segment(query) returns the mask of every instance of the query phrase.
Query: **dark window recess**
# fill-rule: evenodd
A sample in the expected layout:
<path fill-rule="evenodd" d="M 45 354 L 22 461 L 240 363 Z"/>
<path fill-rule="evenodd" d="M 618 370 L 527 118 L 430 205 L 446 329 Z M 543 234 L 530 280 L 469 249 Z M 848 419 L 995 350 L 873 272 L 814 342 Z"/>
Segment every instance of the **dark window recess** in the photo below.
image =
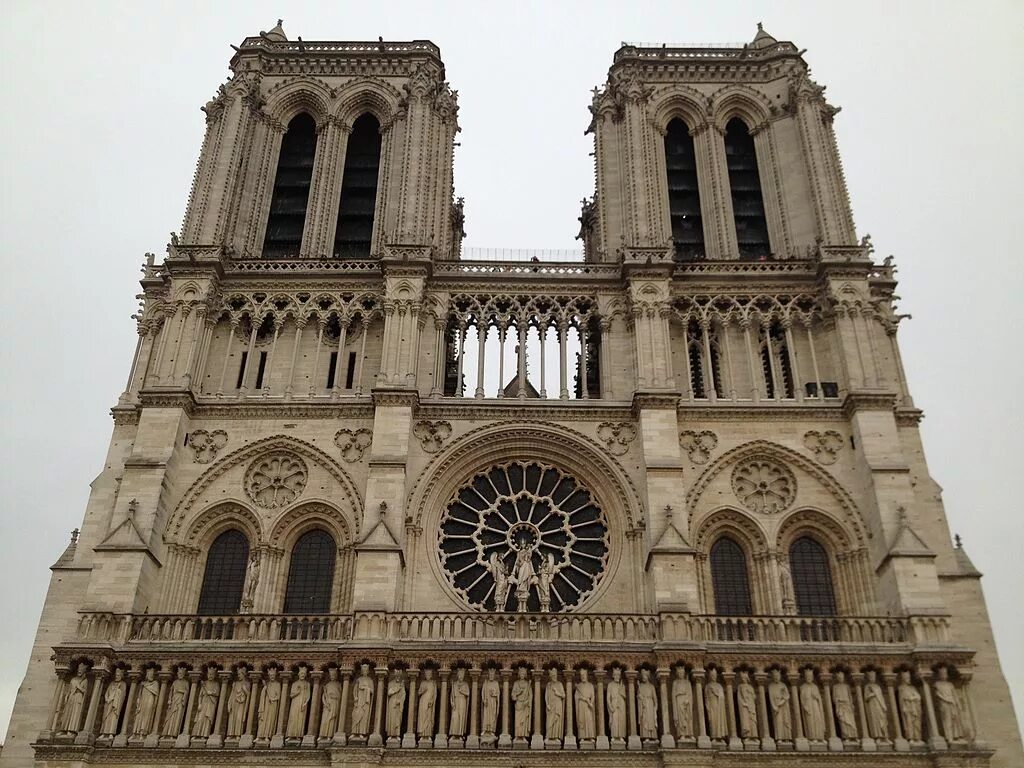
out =
<path fill-rule="evenodd" d="M 248 357 L 248 352 L 244 350 L 241 354 L 238 376 L 236 385 L 236 389 L 242 389 Z"/>
<path fill-rule="evenodd" d="M 588 398 L 600 398 L 600 371 L 599 364 L 600 341 L 599 332 L 592 329 L 587 331 L 587 356 L 586 360 L 587 368 L 586 382 Z M 574 382 L 574 397 L 578 399 L 583 397 L 582 384 L 582 355 L 577 353 L 576 358 Z"/>
<path fill-rule="evenodd" d="M 255 388 L 260 390 L 264 385 L 264 377 L 266 372 L 266 368 L 268 353 L 262 350 L 259 354 L 259 359 L 256 379 Z"/>
<path fill-rule="evenodd" d="M 717 540 L 711 550 L 710 559 L 716 615 L 747 616 L 752 614 L 749 580 L 744 550 L 734 541 L 726 536 Z"/>
<path fill-rule="evenodd" d="M 669 122 L 665 138 L 665 148 L 670 218 L 676 261 L 690 261 L 705 258 L 705 249 L 694 143 L 688 127 L 682 120 L 676 118 Z"/>
<path fill-rule="evenodd" d="M 301 113 L 292 119 L 282 140 L 263 249 L 263 258 L 284 258 L 297 257 L 301 248 L 317 139 L 315 122 L 307 113 Z"/>
<path fill-rule="evenodd" d="M 348 358 L 346 376 L 346 389 L 352 389 L 354 385 L 354 381 L 356 358 L 356 352 L 350 352 Z"/>
<path fill-rule="evenodd" d="M 327 377 L 326 388 L 330 390 L 334 388 L 338 358 L 338 354 L 336 351 L 330 353 Z"/>
<path fill-rule="evenodd" d="M 798 539 L 791 545 L 789 554 L 790 566 L 797 611 L 801 616 L 835 616 L 837 612 L 829 559 L 824 547 L 812 538 L 805 536 Z"/>
<path fill-rule="evenodd" d="M 745 123 L 736 117 L 726 125 L 725 144 L 727 165 L 740 258 L 744 260 L 761 260 L 772 258 L 754 142 Z"/>
<path fill-rule="evenodd" d="M 821 385 L 825 398 L 838 398 L 838 383 L 823 381 Z M 806 382 L 805 385 L 807 396 L 814 397 L 818 397 L 818 386 L 816 382 Z"/>
<path fill-rule="evenodd" d="M 464 381 L 458 381 L 457 335 L 458 329 L 449 326 L 445 332 L 445 356 L 443 392 L 445 396 L 456 396 L 464 393 Z"/>
<path fill-rule="evenodd" d="M 690 323 L 687 333 L 687 353 L 689 357 L 691 384 L 694 398 L 702 399 L 707 397 L 705 382 L 702 348 L 702 342 L 700 336 L 700 330 L 695 321 Z"/>
<path fill-rule="evenodd" d="M 355 122 L 347 143 L 341 193 L 334 246 L 334 256 L 342 258 L 368 258 L 370 254 L 376 202 L 381 147 L 380 124 L 371 114 L 363 114 Z"/>
<path fill-rule="evenodd" d="M 336 550 L 335 542 L 332 536 L 323 530 L 316 529 L 303 534 L 293 546 L 285 595 L 284 612 L 292 614 L 312 614 L 329 612 L 334 573 Z"/>
<path fill-rule="evenodd" d="M 228 530 L 218 536 L 214 541 L 208 552 L 197 613 L 203 615 L 224 615 L 237 613 L 240 607 L 249 553 L 249 543 L 247 537 L 239 530 Z"/>

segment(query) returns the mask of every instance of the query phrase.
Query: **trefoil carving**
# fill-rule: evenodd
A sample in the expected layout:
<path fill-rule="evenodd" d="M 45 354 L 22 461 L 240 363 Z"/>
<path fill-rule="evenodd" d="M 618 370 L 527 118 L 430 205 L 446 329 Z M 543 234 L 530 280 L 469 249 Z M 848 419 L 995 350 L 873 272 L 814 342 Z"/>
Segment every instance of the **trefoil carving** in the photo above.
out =
<path fill-rule="evenodd" d="M 341 456 L 346 462 L 351 463 L 361 460 L 365 451 L 372 444 L 372 430 L 361 428 L 356 430 L 342 429 L 335 434 L 335 443 L 341 451 Z"/>
<path fill-rule="evenodd" d="M 435 421 L 421 420 L 414 425 L 413 433 L 420 443 L 424 451 L 428 453 L 435 453 L 440 450 L 444 443 L 451 435 L 453 431 L 451 423 L 447 421 Z"/>
<path fill-rule="evenodd" d="M 634 425 L 628 422 L 603 422 L 597 426 L 597 434 L 600 440 L 604 443 L 611 455 L 620 456 L 626 453 L 629 445 L 636 437 L 636 429 Z"/>
<path fill-rule="evenodd" d="M 194 463 L 208 464 L 215 458 L 218 453 L 228 442 L 228 436 L 226 432 L 218 429 L 213 431 L 199 430 L 190 433 L 188 443 L 194 452 Z"/>
<path fill-rule="evenodd" d="M 710 458 L 712 451 L 718 446 L 718 438 L 714 432 L 707 430 L 698 431 L 686 430 L 679 434 L 679 444 L 687 453 L 689 460 L 696 465 L 706 464 Z"/>
<path fill-rule="evenodd" d="M 822 432 L 812 430 L 805 433 L 804 438 L 804 446 L 812 452 L 819 463 L 827 465 L 835 463 L 838 457 L 838 453 L 844 444 L 841 434 L 833 430 Z"/>

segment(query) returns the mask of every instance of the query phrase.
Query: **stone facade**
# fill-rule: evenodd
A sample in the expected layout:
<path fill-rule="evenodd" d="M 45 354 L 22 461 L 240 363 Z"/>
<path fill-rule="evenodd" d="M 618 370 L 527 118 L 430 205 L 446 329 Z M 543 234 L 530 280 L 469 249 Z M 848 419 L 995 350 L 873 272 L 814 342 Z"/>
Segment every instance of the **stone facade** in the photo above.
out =
<path fill-rule="evenodd" d="M 161 264 L 146 258 L 135 353 L 103 470 L 94 483 L 81 529 L 55 566 L 26 678 L 15 705 L 2 765 L 366 764 L 791 765 L 1018 765 L 1023 760 L 1016 722 L 992 641 L 977 571 L 949 535 L 938 487 L 929 475 L 898 349 L 894 265 L 874 262 L 869 239 L 857 240 L 832 128 L 834 113 L 795 46 L 760 32 L 744 48 L 620 48 L 592 106 L 597 188 L 580 213 L 583 262 L 474 261 L 461 258 L 463 207 L 453 192 L 452 157 L 458 109 L 436 46 L 429 42 L 290 42 L 279 26 L 237 47 L 230 79 L 205 106 L 207 130 L 183 224 Z M 368 258 L 339 257 L 340 229 L 363 216 Z M 298 211 L 295 252 L 264 258 L 281 219 Z M 303 161 L 285 140 L 299 114 L 316 123 L 313 147 Z M 339 216 L 361 168 L 377 175 L 367 206 Z M 379 127 L 379 154 L 352 149 L 364 114 Z M 301 207 L 277 195 L 288 172 L 304 179 Z"/>

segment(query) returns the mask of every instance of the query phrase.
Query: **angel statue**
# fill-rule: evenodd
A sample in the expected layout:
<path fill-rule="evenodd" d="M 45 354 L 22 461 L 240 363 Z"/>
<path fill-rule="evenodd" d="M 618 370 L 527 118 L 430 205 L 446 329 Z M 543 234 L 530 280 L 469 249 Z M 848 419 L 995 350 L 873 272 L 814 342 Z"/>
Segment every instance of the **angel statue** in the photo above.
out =
<path fill-rule="evenodd" d="M 543 558 L 536 576 L 541 613 L 550 612 L 551 596 L 551 588 L 553 579 L 555 572 L 555 562 L 553 554 L 549 553 Z"/>
<path fill-rule="evenodd" d="M 497 552 L 492 552 L 490 557 L 488 569 L 493 577 L 495 586 L 494 594 L 495 598 L 495 610 L 501 612 L 505 611 L 507 598 L 510 586 L 509 575 L 508 570 L 501 555 Z"/>

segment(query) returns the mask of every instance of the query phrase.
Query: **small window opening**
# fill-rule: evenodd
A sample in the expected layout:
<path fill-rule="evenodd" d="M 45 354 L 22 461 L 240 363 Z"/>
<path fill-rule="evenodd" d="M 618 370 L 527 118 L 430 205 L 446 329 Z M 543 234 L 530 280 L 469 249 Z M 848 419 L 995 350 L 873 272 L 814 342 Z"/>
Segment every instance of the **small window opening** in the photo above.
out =
<path fill-rule="evenodd" d="M 771 257 L 771 252 L 754 141 L 745 123 L 737 117 L 727 123 L 725 139 L 726 159 L 740 259 L 745 260 L 765 260 Z"/>
<path fill-rule="evenodd" d="M 264 378 L 268 354 L 265 350 L 259 353 L 259 359 L 256 379 L 255 388 L 260 390 L 264 385 Z"/>
<path fill-rule="evenodd" d="M 347 143 L 333 254 L 340 258 L 369 258 L 371 252 L 381 148 L 380 124 L 375 117 L 368 113 L 360 116 L 355 122 Z"/>
<path fill-rule="evenodd" d="M 292 119 L 282 140 L 263 248 L 263 258 L 293 258 L 298 255 L 301 247 L 317 141 L 316 125 L 312 117 L 304 112 Z"/>
<path fill-rule="evenodd" d="M 354 385 L 354 381 L 356 358 L 356 352 L 350 352 L 348 358 L 346 376 L 346 389 L 352 389 Z"/>
<path fill-rule="evenodd" d="M 248 352 L 244 350 L 241 354 L 238 375 L 236 385 L 236 389 L 241 389 L 243 385 L 248 357 Z"/>
<path fill-rule="evenodd" d="M 330 353 L 330 357 L 328 367 L 326 387 L 329 390 L 334 388 L 336 372 L 338 358 L 338 354 L 336 351 Z"/>
<path fill-rule="evenodd" d="M 705 249 L 694 143 L 688 127 L 681 119 L 676 118 L 669 122 L 664 142 L 666 163 L 670 219 L 676 261 L 690 261 L 704 258 Z"/>

